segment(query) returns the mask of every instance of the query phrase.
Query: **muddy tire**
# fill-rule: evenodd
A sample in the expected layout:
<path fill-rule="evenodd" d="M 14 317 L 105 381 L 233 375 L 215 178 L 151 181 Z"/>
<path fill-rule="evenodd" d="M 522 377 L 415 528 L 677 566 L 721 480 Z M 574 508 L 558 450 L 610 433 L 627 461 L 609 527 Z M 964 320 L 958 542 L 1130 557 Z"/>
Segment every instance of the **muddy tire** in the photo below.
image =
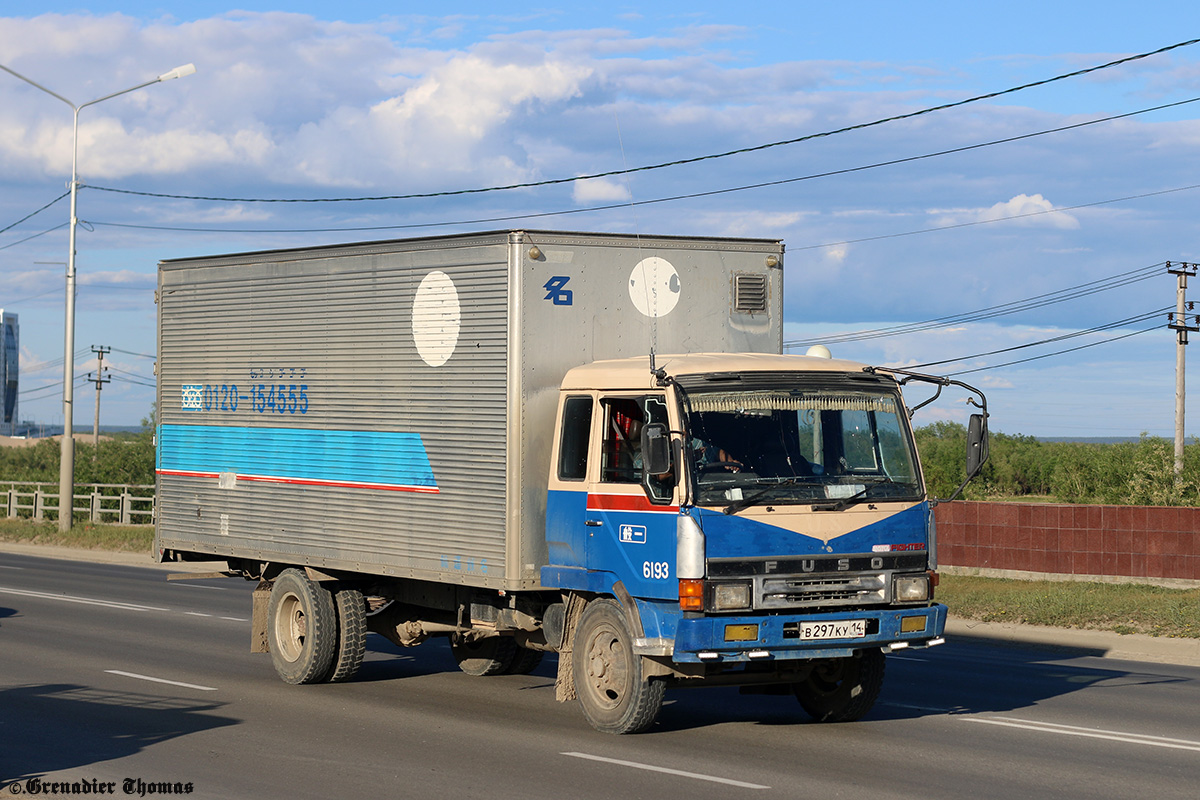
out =
<path fill-rule="evenodd" d="M 572 650 L 572 675 L 575 691 L 587 721 L 598 731 L 615 734 L 637 733 L 645 730 L 653 724 L 662 706 L 665 690 L 664 682 L 647 678 L 643 674 L 641 657 L 633 652 L 631 635 L 621 608 L 611 599 L 599 599 L 588 604 L 582 614 L 575 632 Z"/>
<path fill-rule="evenodd" d="M 333 599 L 329 591 L 297 569 L 286 569 L 274 580 L 270 596 L 268 615 L 268 642 L 273 664 L 280 678 L 291 684 L 307 684 L 324 680 L 334 658 L 337 641 L 337 622 Z"/>
<path fill-rule="evenodd" d="M 885 668 L 885 657 L 878 647 L 861 651 L 854 657 L 826 660 L 817 664 L 807 679 L 793 685 L 793 690 L 803 709 L 819 722 L 847 722 L 859 719 L 873 707 L 882 687 Z"/>
<path fill-rule="evenodd" d="M 324 679 L 329 682 L 343 682 L 351 680 L 359 669 L 365 656 L 367 627 L 366 622 L 366 604 L 364 596 L 359 590 L 346 587 L 339 587 L 333 590 L 333 598 L 337 624 L 337 642 L 328 672 Z"/>

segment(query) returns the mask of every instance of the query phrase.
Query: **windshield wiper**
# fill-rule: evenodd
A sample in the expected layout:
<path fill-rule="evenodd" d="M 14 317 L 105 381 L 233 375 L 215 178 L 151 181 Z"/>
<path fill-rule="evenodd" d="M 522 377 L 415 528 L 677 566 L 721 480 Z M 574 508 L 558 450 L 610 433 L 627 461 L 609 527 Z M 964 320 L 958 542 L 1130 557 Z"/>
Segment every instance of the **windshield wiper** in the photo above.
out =
<path fill-rule="evenodd" d="M 884 476 L 871 479 L 863 477 L 862 481 L 870 481 L 860 490 L 849 496 L 837 499 L 827 503 L 814 503 L 811 507 L 813 511 L 829 511 L 836 512 L 841 511 L 863 498 L 874 487 L 884 484 L 894 484 L 898 483 L 889 477 Z"/>
<path fill-rule="evenodd" d="M 759 500 L 772 494 L 783 488 L 786 488 L 794 485 L 800 481 L 801 477 L 794 477 L 769 486 L 741 499 L 734 502 L 724 508 L 723 513 L 727 515 L 732 515 L 750 506 Z"/>

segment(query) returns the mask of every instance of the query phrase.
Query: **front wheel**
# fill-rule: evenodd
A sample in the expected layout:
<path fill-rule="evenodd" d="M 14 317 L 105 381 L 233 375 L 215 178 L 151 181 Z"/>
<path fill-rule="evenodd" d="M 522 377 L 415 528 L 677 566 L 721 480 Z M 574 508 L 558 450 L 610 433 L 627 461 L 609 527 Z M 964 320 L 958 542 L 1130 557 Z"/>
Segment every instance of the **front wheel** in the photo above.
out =
<path fill-rule="evenodd" d="M 872 708 L 881 690 L 885 671 L 885 658 L 881 650 L 873 648 L 861 651 L 852 657 L 825 660 L 817 664 L 805 680 L 793 685 L 794 692 L 802 707 L 816 720 L 822 722 L 847 722 L 859 719 Z"/>
<path fill-rule="evenodd" d="M 599 599 L 588 604 L 582 614 L 575 633 L 572 651 L 572 678 L 585 718 L 597 731 L 616 734 L 636 733 L 646 730 L 655 721 L 663 703 L 665 683 L 644 677 L 641 657 L 633 652 L 631 635 L 620 607 L 611 599 Z"/>

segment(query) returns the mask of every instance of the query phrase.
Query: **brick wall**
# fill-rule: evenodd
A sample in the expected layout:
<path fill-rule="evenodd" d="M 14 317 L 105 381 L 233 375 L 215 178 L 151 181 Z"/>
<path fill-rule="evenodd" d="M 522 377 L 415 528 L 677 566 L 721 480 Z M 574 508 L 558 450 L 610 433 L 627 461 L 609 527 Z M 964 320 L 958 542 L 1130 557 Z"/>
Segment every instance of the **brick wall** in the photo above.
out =
<path fill-rule="evenodd" d="M 1200 508 L 957 502 L 937 506 L 939 564 L 947 566 L 1157 580 L 1200 580 Z"/>

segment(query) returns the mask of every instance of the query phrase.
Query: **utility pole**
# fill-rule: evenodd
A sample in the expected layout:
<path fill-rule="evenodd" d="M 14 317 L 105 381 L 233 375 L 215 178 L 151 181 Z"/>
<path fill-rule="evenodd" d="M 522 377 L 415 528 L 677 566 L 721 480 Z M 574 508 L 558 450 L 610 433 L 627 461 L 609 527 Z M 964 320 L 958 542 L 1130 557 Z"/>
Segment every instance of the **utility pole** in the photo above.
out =
<path fill-rule="evenodd" d="M 111 382 L 111 378 L 104 377 L 106 369 L 103 365 L 103 359 L 105 354 L 112 351 L 110 347 L 92 345 L 90 350 L 98 356 L 98 367 L 94 378 L 89 372 L 87 380 L 96 384 L 96 392 L 93 433 L 93 445 L 98 448 L 99 436 L 100 402 L 100 393 L 104 383 Z"/>
<path fill-rule="evenodd" d="M 1165 264 L 1169 273 L 1177 276 L 1177 294 L 1176 311 L 1168 316 L 1168 327 L 1177 332 L 1176 372 L 1175 438 L 1174 443 L 1174 469 L 1177 486 L 1181 481 L 1183 469 L 1185 401 L 1185 348 L 1188 343 L 1188 333 L 1200 331 L 1200 317 L 1193 317 L 1189 326 L 1186 312 L 1194 309 L 1194 303 L 1186 302 L 1187 277 L 1197 275 L 1197 264 L 1179 263 L 1174 266 L 1170 260 Z"/>

